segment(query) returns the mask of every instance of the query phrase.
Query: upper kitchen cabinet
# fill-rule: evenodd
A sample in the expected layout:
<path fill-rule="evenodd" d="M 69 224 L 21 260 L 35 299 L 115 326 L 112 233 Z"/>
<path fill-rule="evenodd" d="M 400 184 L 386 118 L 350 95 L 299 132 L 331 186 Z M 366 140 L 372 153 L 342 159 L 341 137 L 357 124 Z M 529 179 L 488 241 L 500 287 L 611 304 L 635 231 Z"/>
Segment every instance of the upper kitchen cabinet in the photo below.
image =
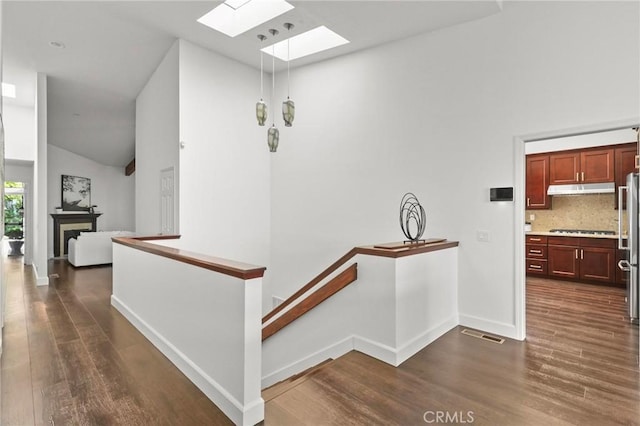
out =
<path fill-rule="evenodd" d="M 526 155 L 526 209 L 549 209 L 551 206 L 550 198 L 547 194 L 549 183 L 549 155 Z"/>
<path fill-rule="evenodd" d="M 565 184 L 588 183 L 615 182 L 614 167 L 614 149 L 599 149 L 589 149 L 577 151 L 568 151 L 556 153 L 550 155 L 550 184 L 559 185 Z"/>
<path fill-rule="evenodd" d="M 626 185 L 626 178 L 628 174 L 635 172 L 635 156 L 637 153 L 637 143 L 630 143 L 616 147 L 615 152 L 615 179 L 616 195 L 618 192 L 618 187 Z M 623 197 L 622 201 L 624 209 L 626 209 L 626 197 Z M 617 208 L 617 196 L 616 198 L 616 210 Z"/>
<path fill-rule="evenodd" d="M 568 151 L 551 154 L 549 159 L 550 163 L 550 184 L 573 184 L 579 182 L 580 174 L 580 153 L 575 151 Z"/>
<path fill-rule="evenodd" d="M 614 165 L 614 148 L 610 149 L 604 149 L 588 150 L 582 151 L 580 155 L 581 167 L 581 183 L 615 182 Z"/>

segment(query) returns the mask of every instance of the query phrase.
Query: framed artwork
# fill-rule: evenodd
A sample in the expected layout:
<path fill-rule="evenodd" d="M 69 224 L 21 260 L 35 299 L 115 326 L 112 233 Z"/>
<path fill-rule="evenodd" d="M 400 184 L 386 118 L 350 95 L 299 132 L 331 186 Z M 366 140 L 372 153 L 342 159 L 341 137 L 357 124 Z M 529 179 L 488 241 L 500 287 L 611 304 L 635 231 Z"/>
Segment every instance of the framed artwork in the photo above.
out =
<path fill-rule="evenodd" d="M 61 195 L 62 199 L 62 207 L 64 211 L 88 211 L 91 206 L 91 182 L 90 178 L 81 177 L 66 175 L 61 175 L 62 180 L 61 185 L 62 191 Z"/>

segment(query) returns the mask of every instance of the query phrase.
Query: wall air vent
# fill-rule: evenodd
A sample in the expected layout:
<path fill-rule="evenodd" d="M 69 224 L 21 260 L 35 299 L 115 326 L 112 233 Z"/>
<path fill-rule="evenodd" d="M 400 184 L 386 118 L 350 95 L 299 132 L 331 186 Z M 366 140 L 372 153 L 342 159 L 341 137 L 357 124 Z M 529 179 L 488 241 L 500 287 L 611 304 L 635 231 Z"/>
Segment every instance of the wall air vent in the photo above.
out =
<path fill-rule="evenodd" d="M 487 334 L 479 331 L 467 329 L 464 329 L 460 332 L 463 334 L 482 339 L 495 343 L 499 344 L 503 344 L 505 340 L 505 339 Z"/>

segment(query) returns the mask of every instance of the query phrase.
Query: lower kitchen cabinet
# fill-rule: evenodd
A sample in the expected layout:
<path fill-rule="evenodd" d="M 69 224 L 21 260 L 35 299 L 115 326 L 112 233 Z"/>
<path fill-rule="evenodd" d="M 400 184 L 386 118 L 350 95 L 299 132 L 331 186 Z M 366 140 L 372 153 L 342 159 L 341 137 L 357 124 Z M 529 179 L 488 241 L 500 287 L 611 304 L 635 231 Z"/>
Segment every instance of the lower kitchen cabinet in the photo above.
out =
<path fill-rule="evenodd" d="M 577 280 L 594 281 L 612 284 L 616 282 L 616 259 L 618 254 L 616 248 L 616 240 L 609 239 L 568 237 L 548 237 L 548 275 Z"/>
<path fill-rule="evenodd" d="M 548 272 L 547 265 L 547 236 L 527 236 L 525 250 L 526 273 L 529 274 L 542 275 L 546 276 Z"/>
<path fill-rule="evenodd" d="M 576 246 L 564 246 L 548 245 L 548 274 L 552 276 L 575 279 L 579 278 L 579 248 Z"/>
<path fill-rule="evenodd" d="M 585 247 L 580 249 L 580 278 L 587 280 L 600 281 L 608 283 L 614 283 L 616 277 L 615 273 L 616 263 L 616 250 L 613 248 L 601 248 Z"/>

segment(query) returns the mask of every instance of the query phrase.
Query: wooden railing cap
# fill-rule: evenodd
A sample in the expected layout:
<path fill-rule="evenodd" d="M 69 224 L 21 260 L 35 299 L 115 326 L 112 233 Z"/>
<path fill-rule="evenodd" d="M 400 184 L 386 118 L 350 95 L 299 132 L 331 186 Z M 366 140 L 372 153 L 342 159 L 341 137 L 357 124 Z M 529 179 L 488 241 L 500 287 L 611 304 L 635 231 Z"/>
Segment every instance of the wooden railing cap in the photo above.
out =
<path fill-rule="evenodd" d="M 147 241 L 171 239 L 179 239 L 180 235 L 161 235 L 157 236 L 121 237 L 113 237 L 112 242 L 127 246 L 135 249 L 171 259 L 216 272 L 245 280 L 263 277 L 266 267 L 257 266 L 227 259 L 209 256 L 176 248 L 164 246 L 146 242 Z"/>

